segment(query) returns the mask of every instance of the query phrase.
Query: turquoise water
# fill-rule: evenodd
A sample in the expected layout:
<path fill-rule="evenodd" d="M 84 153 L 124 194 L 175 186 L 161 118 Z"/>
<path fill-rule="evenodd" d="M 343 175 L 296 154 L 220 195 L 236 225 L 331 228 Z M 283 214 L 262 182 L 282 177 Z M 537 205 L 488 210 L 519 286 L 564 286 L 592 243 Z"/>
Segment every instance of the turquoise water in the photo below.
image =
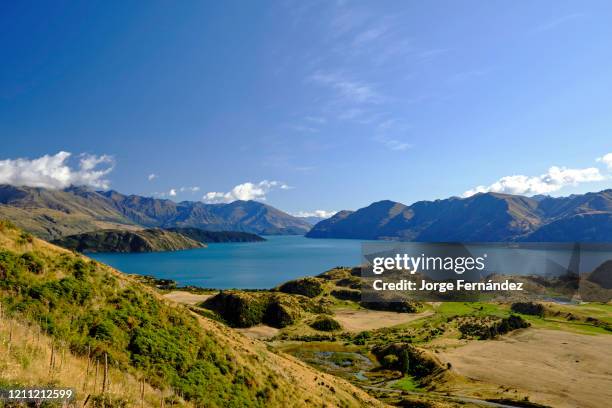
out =
<path fill-rule="evenodd" d="M 100 254 L 89 254 L 92 258 L 110 265 L 126 273 L 146 275 L 176 280 L 180 285 L 194 285 L 202 287 L 223 289 L 240 288 L 267 289 L 297 277 L 316 275 L 336 266 L 357 266 L 360 262 L 362 241 L 356 240 L 328 239 L 309 239 L 302 236 L 267 236 L 265 242 L 249 243 L 229 243 L 209 244 L 207 248 L 172 252 L 129 254 L 106 253 Z"/>

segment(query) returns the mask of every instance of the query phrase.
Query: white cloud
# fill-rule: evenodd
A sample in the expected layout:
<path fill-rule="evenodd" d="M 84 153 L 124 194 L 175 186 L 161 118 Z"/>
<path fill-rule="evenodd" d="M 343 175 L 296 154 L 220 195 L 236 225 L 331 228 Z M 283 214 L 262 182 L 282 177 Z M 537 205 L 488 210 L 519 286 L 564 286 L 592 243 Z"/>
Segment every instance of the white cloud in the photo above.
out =
<path fill-rule="evenodd" d="M 315 210 L 313 211 L 300 211 L 294 214 L 293 215 L 297 217 L 314 217 L 325 218 L 329 218 L 336 214 L 338 212 L 337 211 Z"/>
<path fill-rule="evenodd" d="M 529 195 L 546 194 L 559 190 L 568 185 L 575 186 L 581 183 L 600 181 L 605 179 L 598 168 L 570 169 L 563 167 L 554 166 L 549 168 L 548 172 L 539 176 L 534 176 L 516 175 L 503 177 L 494 183 L 488 186 L 478 186 L 464 193 L 462 197 L 468 197 L 480 192 L 495 192 L 513 194 Z"/>
<path fill-rule="evenodd" d="M 387 28 L 383 26 L 376 27 L 370 28 L 356 35 L 354 39 L 352 44 L 353 46 L 360 47 L 370 43 L 382 37 L 387 32 Z"/>
<path fill-rule="evenodd" d="M 47 155 L 34 159 L 23 158 L 0 160 L 0 184 L 7 184 L 19 186 L 39 187 L 53 189 L 65 188 L 71 185 L 82 185 L 105 189 L 110 186 L 110 181 L 105 178 L 114 168 L 114 159 L 108 155 L 102 155 L 80 154 L 78 168 L 71 167 L 67 162 L 71 156 L 70 152 L 61 151 L 54 155 Z"/>
<path fill-rule="evenodd" d="M 156 192 L 152 193 L 153 196 L 160 197 L 175 197 L 180 193 L 186 193 L 184 192 L 194 193 L 198 192 L 201 188 L 197 186 L 187 187 L 182 186 L 184 187 L 176 188 L 171 188 L 169 191 L 165 192 Z"/>
<path fill-rule="evenodd" d="M 199 191 L 200 189 L 201 188 L 197 186 L 194 186 L 190 187 L 182 187 L 178 190 L 181 192 L 189 192 L 194 193 Z"/>
<path fill-rule="evenodd" d="M 336 91 L 340 96 L 352 102 L 363 103 L 379 103 L 383 101 L 383 97 L 378 93 L 373 85 L 363 82 L 349 79 L 339 74 L 316 71 L 310 78 L 310 80 L 321 85 L 324 85 L 329 87 Z"/>
<path fill-rule="evenodd" d="M 286 190 L 292 187 L 278 181 L 272 181 L 264 180 L 258 183 L 247 182 L 234 186 L 230 192 L 208 192 L 203 197 L 203 201 L 210 203 L 225 203 L 237 200 L 258 200 L 265 201 L 267 193 L 276 188 Z"/>
<path fill-rule="evenodd" d="M 147 178 L 149 181 L 153 181 L 154 179 L 158 178 L 158 175 L 157 175 L 153 173 L 152 173 L 148 175 Z"/>
<path fill-rule="evenodd" d="M 608 169 L 612 171 L 612 153 L 609 153 L 597 159 L 598 162 L 601 162 L 606 165 Z"/>
<path fill-rule="evenodd" d="M 389 149 L 395 151 L 404 151 L 412 147 L 413 146 L 409 143 L 408 143 L 394 139 L 384 139 L 383 144 Z"/>

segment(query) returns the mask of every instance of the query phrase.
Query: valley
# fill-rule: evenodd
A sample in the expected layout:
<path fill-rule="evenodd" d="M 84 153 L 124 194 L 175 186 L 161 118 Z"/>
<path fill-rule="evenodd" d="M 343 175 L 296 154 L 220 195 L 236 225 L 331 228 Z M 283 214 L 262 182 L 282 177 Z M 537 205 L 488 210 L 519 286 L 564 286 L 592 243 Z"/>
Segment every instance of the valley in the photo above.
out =
<path fill-rule="evenodd" d="M 596 390 L 612 380 L 608 350 L 612 341 L 612 305 L 592 303 L 564 305 L 548 302 L 534 304 L 489 302 L 441 302 L 408 304 L 403 312 L 369 309 L 367 304 L 347 299 L 346 291 L 358 291 L 359 281 L 357 271 L 349 268 L 336 268 L 315 277 L 286 283 L 271 291 L 234 291 L 191 293 L 169 291 L 164 296 L 186 302 L 195 312 L 221 320 L 249 338 L 264 342 L 275 349 L 294 356 L 317 369 L 341 377 L 391 405 L 419 404 L 424 407 L 478 406 L 509 407 L 568 407 L 572 406 L 599 407 L 609 396 Z M 492 334 L 481 329 L 513 319 L 521 323 L 506 333 Z M 325 326 L 316 326 L 317 321 L 329 321 Z M 225 300 L 221 303 L 213 301 L 218 295 Z M 275 314 L 269 317 L 271 304 Z"/>

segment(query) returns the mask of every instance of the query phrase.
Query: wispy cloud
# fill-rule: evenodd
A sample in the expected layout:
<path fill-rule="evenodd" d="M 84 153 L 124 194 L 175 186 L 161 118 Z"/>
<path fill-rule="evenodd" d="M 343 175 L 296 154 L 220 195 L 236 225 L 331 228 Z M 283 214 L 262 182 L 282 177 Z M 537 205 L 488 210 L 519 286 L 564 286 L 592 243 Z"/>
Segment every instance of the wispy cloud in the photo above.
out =
<path fill-rule="evenodd" d="M 390 150 L 395 151 L 404 151 L 409 149 L 413 147 L 413 145 L 407 142 L 387 136 L 383 135 L 376 135 L 374 140 L 382 144 Z"/>
<path fill-rule="evenodd" d="M 373 17 L 371 13 L 364 8 L 346 7 L 337 8 L 331 19 L 330 24 L 331 31 L 334 36 L 338 37 L 346 35 L 364 26 Z"/>
<path fill-rule="evenodd" d="M 71 185 L 82 185 L 105 189 L 110 186 L 110 181 L 105 177 L 113 170 L 115 162 L 113 157 L 108 155 L 80 154 L 77 167 L 72 167 L 67 163 L 72 154 L 63 150 L 54 155 L 45 155 L 35 159 L 21 158 L 0 160 L 0 184 L 7 184 L 19 186 L 39 187 L 53 189 L 65 188 Z"/>
<path fill-rule="evenodd" d="M 449 49 L 441 48 L 434 48 L 432 49 L 422 50 L 417 52 L 415 56 L 419 59 L 422 60 L 430 60 L 446 53 L 450 50 Z"/>
<path fill-rule="evenodd" d="M 352 42 L 352 47 L 362 47 L 370 44 L 383 37 L 387 32 L 387 27 L 381 26 L 369 28 L 361 32 L 356 35 Z"/>
<path fill-rule="evenodd" d="M 247 182 L 234 186 L 229 192 L 208 192 L 203 197 L 203 201 L 210 203 L 225 203 L 240 200 L 256 200 L 265 201 L 268 193 L 273 190 L 276 189 L 286 190 L 292 188 L 284 183 L 277 181 L 272 181 L 264 180 L 258 183 Z"/>
<path fill-rule="evenodd" d="M 317 71 L 309 78 L 312 82 L 329 87 L 333 90 L 341 97 L 349 101 L 357 103 L 381 103 L 384 99 L 380 93 L 376 90 L 374 85 L 369 83 L 348 78 L 347 76 L 339 73 L 334 73 L 321 71 Z"/>
<path fill-rule="evenodd" d="M 379 122 L 376 126 L 376 134 L 373 139 L 380 143 L 388 149 L 394 151 L 404 151 L 413 147 L 413 144 L 392 135 L 407 133 L 409 126 L 397 119 L 390 118 Z"/>
<path fill-rule="evenodd" d="M 199 186 L 192 186 L 190 187 L 180 187 L 179 191 L 182 192 L 188 192 L 195 193 L 201 190 Z"/>
<path fill-rule="evenodd" d="M 564 167 L 551 166 L 545 174 L 537 176 L 514 175 L 510 176 L 506 176 L 487 186 L 481 185 L 464 192 L 463 196 L 468 197 L 478 193 L 491 192 L 495 192 L 513 194 L 530 195 L 547 194 L 557 191 L 567 186 L 576 186 L 583 183 L 595 182 L 605 180 L 609 176 L 602 174 L 599 168 L 593 167 L 573 169 Z M 612 152 L 596 160 L 607 165 L 612 170 L 608 163 L 608 160 L 612 165 Z"/>
<path fill-rule="evenodd" d="M 548 31 L 556 28 L 564 24 L 583 17 L 586 16 L 582 13 L 575 13 L 562 16 L 554 19 L 543 23 L 539 25 L 532 30 L 533 33 Z"/>
<path fill-rule="evenodd" d="M 158 178 L 158 175 L 154 174 L 156 173 L 152 173 L 147 176 L 148 181 L 152 181 L 157 178 Z"/>
<path fill-rule="evenodd" d="M 327 123 L 327 119 L 325 117 L 317 116 L 309 116 L 305 117 L 306 122 L 307 121 L 321 125 L 325 124 Z"/>
<path fill-rule="evenodd" d="M 453 82 L 460 82 L 477 78 L 487 75 L 489 71 L 488 69 L 476 69 L 455 73 L 450 76 L 449 80 Z"/>

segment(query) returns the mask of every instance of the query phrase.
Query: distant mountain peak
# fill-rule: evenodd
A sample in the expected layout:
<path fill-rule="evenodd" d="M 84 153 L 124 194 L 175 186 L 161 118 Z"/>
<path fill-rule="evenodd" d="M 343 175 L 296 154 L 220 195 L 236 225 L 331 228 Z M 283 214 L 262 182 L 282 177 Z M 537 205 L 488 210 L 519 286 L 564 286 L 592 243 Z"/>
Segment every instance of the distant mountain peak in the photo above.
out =
<path fill-rule="evenodd" d="M 442 242 L 485 242 L 530 240 L 563 241 L 612 241 L 612 189 L 599 192 L 556 198 L 545 196 L 537 198 L 493 192 L 479 193 L 466 198 L 453 197 L 434 201 L 419 201 L 409 206 L 388 200 L 378 201 L 356 211 L 341 211 L 331 218 L 318 223 L 308 232 L 307 237 L 318 238 L 395 239 L 400 240 Z"/>
<path fill-rule="evenodd" d="M 0 187 L 0 204 L 6 204 L 7 208 L 0 208 L 0 218 L 8 218 L 27 229 L 44 238 L 53 239 L 65 235 L 91 231 L 103 228 L 118 228 L 136 225 L 149 228 L 160 227 L 192 227 L 215 231 L 231 230 L 264 235 L 285 234 L 304 234 L 312 227 L 307 222 L 261 202 L 240 200 L 225 204 L 208 204 L 198 201 L 185 201 L 178 203 L 171 200 L 123 194 L 113 190 L 101 191 L 72 187 L 62 190 L 50 190 L 27 187 L 14 187 L 5 185 Z"/>

